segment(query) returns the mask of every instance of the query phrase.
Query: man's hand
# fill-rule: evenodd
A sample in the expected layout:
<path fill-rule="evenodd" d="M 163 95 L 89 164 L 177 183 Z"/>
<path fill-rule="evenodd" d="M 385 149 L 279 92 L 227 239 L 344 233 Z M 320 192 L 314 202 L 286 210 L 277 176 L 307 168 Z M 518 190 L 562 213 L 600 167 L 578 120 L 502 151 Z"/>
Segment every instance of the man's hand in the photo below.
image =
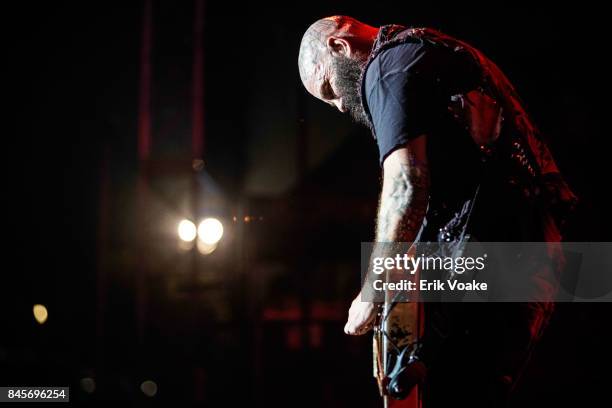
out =
<path fill-rule="evenodd" d="M 377 308 L 374 302 L 366 302 L 361 300 L 361 294 L 360 292 L 353 301 L 349 310 L 349 316 L 346 324 L 344 330 L 345 333 L 351 335 L 361 335 L 367 333 L 373 326 L 374 320 L 376 316 Z"/>

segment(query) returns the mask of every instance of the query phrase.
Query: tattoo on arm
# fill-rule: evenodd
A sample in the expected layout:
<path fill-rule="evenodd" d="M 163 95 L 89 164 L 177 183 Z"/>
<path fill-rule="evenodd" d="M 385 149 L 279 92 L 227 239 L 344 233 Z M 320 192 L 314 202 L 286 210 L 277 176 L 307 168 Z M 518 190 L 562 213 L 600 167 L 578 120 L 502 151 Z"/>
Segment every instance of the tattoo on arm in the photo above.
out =
<path fill-rule="evenodd" d="M 420 228 L 427 209 L 429 189 L 429 173 L 426 165 L 412 160 L 410 164 L 400 164 L 398 169 L 389 178 L 384 180 L 380 201 L 378 215 L 376 237 L 376 242 L 413 242 Z"/>

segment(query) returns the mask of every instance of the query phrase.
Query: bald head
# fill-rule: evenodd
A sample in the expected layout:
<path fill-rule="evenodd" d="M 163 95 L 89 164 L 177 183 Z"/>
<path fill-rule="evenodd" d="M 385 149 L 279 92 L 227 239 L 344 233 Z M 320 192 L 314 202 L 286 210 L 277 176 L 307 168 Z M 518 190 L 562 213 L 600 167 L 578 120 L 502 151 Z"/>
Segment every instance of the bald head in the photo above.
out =
<path fill-rule="evenodd" d="M 303 36 L 300 46 L 298 64 L 300 75 L 302 82 L 306 82 L 314 72 L 315 68 L 327 51 L 327 47 L 326 43 L 329 37 L 333 35 L 340 37 L 348 30 L 349 21 L 357 21 L 349 17 L 339 16 L 333 16 L 321 19 L 312 24 L 306 31 Z"/>
<path fill-rule="evenodd" d="M 338 64 L 354 63 L 363 65 L 370 51 L 377 34 L 378 29 L 347 16 L 333 16 L 318 20 L 309 27 L 302 38 L 299 52 L 298 63 L 300 77 L 307 91 L 317 98 L 337 108 L 343 112 L 350 110 L 343 106 L 342 89 L 338 89 L 337 83 L 339 78 Z"/>

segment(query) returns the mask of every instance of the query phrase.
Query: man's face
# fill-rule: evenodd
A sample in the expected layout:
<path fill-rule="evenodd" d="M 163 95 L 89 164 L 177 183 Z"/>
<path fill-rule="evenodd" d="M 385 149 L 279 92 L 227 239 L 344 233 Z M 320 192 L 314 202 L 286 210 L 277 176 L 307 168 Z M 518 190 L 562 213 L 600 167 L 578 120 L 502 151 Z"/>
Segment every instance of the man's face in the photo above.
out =
<path fill-rule="evenodd" d="M 335 56 L 328 56 L 328 60 L 323 62 L 319 67 L 324 67 L 314 75 L 310 91 L 317 98 L 335 107 L 343 113 L 348 113 L 353 119 L 357 123 L 369 126 L 369 122 L 367 118 L 361 102 L 360 79 L 361 74 L 366 62 L 350 58 L 343 55 Z"/>

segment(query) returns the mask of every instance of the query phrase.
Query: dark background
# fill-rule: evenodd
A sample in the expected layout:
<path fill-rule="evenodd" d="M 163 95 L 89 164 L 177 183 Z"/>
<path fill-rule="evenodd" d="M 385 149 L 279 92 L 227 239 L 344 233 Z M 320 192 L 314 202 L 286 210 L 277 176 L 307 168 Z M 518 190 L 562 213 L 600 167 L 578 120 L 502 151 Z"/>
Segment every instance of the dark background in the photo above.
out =
<path fill-rule="evenodd" d="M 143 2 L 21 2 L 3 5 L 3 173 L 4 231 L 0 315 L 0 385 L 71 385 L 73 401 L 94 404 L 122 401 L 132 405 L 175 405 L 330 406 L 378 406 L 377 390 L 371 375 L 370 338 L 347 338 L 342 332 L 347 307 L 358 288 L 359 242 L 372 240 L 379 176 L 376 146 L 368 133 L 303 91 L 295 63 L 302 33 L 316 18 L 345 13 L 375 26 L 390 23 L 431 26 L 472 43 L 497 62 L 515 84 L 548 141 L 568 181 L 583 201 L 567 240 L 610 241 L 607 210 L 610 65 L 606 13 L 593 2 L 537 8 L 530 2 L 493 2 L 469 5 L 455 3 L 322 1 L 276 4 L 207 1 L 204 13 L 204 169 L 191 170 L 192 84 L 194 2 L 153 0 L 152 162 L 139 164 L 137 152 L 138 102 Z M 598 401 L 609 395 L 609 306 L 605 304 L 561 304 L 515 398 L 514 405 L 568 406 Z M 224 222 L 225 234 L 216 251 L 206 256 L 179 248 L 175 224 L 183 217 L 197 220 L 211 214 Z M 32 305 L 45 304 L 50 316 L 42 326 L 33 319 Z M 158 384 L 156 396 L 146 397 L 139 386 L 148 379 Z M 145 193 L 136 187 L 147 173 Z"/>

